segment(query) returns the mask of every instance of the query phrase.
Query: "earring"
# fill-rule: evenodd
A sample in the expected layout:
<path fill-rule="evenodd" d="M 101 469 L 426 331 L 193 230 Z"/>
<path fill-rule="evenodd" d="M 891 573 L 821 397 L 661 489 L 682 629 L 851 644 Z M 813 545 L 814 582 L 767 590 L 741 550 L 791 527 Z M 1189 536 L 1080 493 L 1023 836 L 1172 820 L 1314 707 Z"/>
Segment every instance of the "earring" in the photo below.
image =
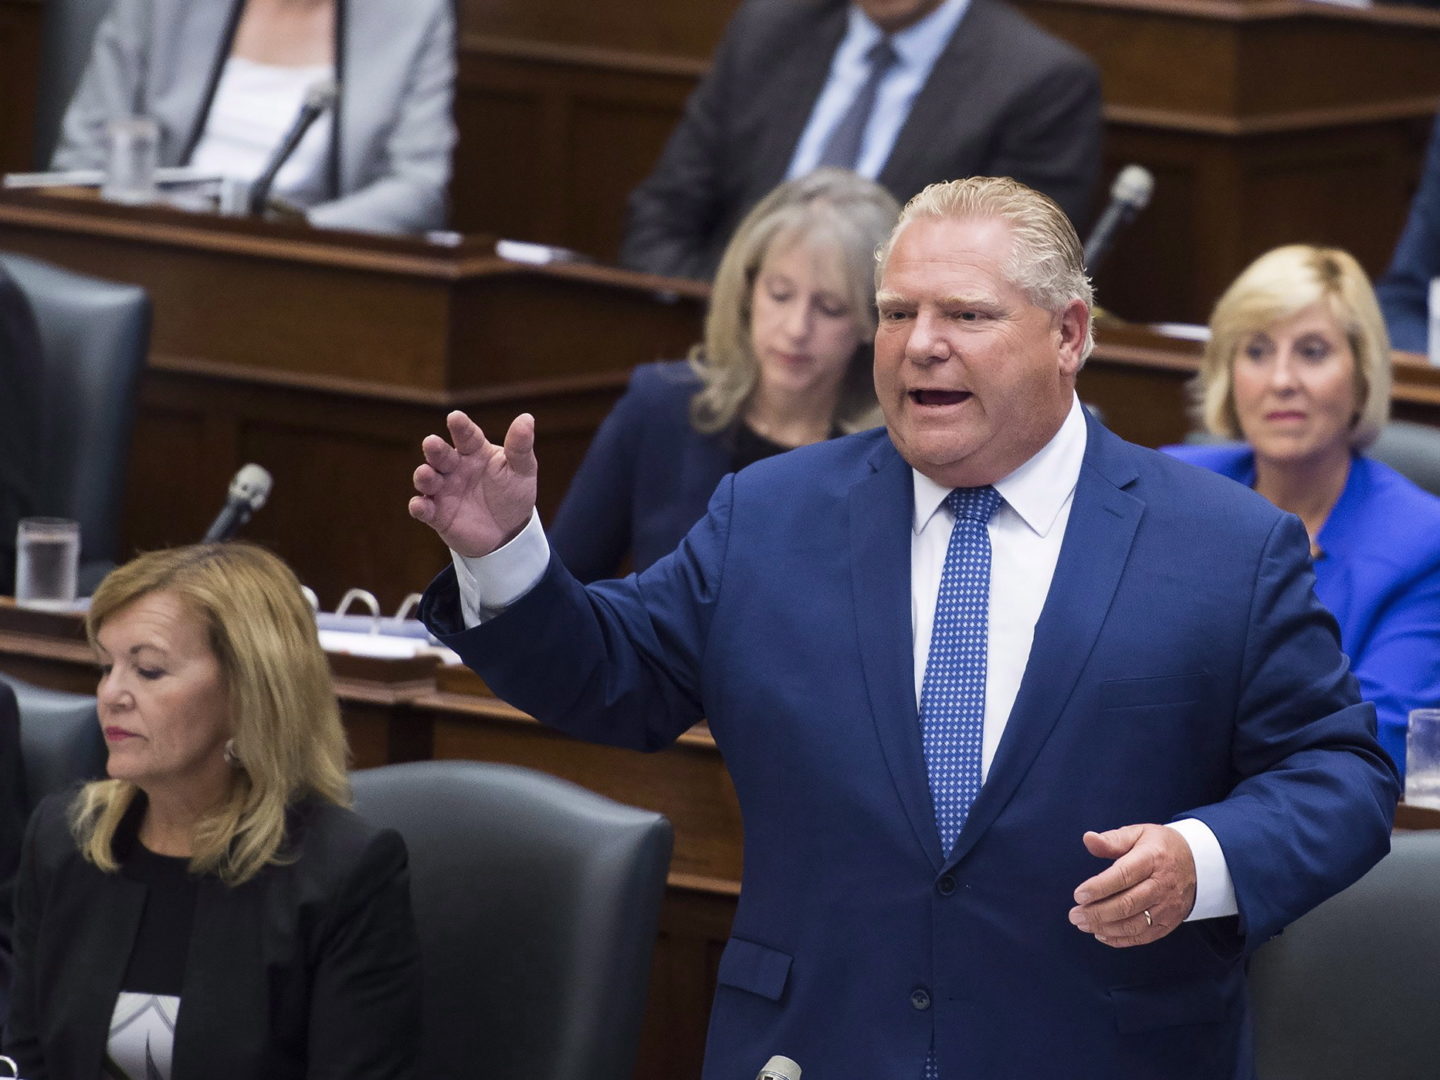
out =
<path fill-rule="evenodd" d="M 240 757 L 236 749 L 236 744 L 234 738 L 230 738 L 225 742 L 222 752 L 225 763 L 233 768 L 240 768 L 242 764 Z"/>

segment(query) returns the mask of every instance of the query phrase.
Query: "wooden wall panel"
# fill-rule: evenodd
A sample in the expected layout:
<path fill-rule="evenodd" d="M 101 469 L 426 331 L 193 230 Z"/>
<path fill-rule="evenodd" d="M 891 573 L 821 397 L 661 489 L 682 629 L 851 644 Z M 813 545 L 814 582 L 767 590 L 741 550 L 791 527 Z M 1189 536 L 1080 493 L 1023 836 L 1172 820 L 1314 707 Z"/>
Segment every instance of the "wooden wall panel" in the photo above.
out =
<path fill-rule="evenodd" d="M 29 170 L 33 164 L 31 159 L 40 49 L 42 2 L 38 0 L 0 0 L 0 172 Z"/>
<path fill-rule="evenodd" d="M 603 3 L 583 0 L 458 0 L 458 18 L 461 32 L 486 34 L 517 41 L 534 41 L 596 49 L 625 50 L 648 56 L 683 56 L 700 60 L 708 57 L 740 0 L 668 0 L 651 4 Z"/>
<path fill-rule="evenodd" d="M 145 379 L 129 477 L 123 533 L 124 551 L 146 550 L 199 539 L 221 504 L 230 477 L 244 461 L 261 462 L 274 474 L 275 486 L 270 500 L 243 533 L 279 552 L 330 609 L 349 587 L 371 589 L 389 611 L 409 592 L 421 590 L 446 563 L 446 552 L 430 530 L 409 518 L 406 507 L 423 436 L 443 429 L 444 409 L 435 406 L 301 388 L 254 378 L 151 369 Z M 470 404 L 472 415 L 489 431 L 502 431 L 516 413 L 527 408 L 537 415 L 537 452 L 542 460 L 541 515 L 552 515 L 592 436 L 623 386 L 624 374 L 608 379 L 517 392 Z"/>
<path fill-rule="evenodd" d="M 489 39 L 474 38 L 463 45 L 457 113 L 462 139 L 452 189 L 453 224 L 462 231 L 480 231 L 565 246 L 608 262 L 618 249 L 626 195 L 647 175 L 679 117 L 702 66 L 693 62 L 654 64 L 633 56 L 533 46 L 504 48 Z"/>

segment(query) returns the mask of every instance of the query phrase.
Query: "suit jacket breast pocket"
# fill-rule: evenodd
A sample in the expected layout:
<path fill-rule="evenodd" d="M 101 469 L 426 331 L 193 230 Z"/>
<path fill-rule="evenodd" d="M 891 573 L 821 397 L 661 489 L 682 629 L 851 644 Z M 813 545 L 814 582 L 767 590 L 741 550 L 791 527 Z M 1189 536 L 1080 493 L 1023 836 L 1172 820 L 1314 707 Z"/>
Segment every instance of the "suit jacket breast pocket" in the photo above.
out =
<path fill-rule="evenodd" d="M 1135 721 L 1153 714 L 1158 720 L 1168 715 L 1179 717 L 1189 714 L 1206 695 L 1208 676 L 1203 672 L 1104 681 L 1099 688 L 1099 703 L 1102 711 L 1119 719 Z"/>

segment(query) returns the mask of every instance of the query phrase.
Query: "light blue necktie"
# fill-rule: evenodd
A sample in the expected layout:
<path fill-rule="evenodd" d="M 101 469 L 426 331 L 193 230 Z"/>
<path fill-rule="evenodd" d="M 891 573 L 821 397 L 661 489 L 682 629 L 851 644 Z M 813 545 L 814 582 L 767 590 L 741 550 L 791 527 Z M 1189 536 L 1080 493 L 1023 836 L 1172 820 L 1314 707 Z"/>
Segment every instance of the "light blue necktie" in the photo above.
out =
<path fill-rule="evenodd" d="M 952 850 L 980 788 L 987 661 L 988 611 L 991 553 L 987 524 L 1003 499 L 992 487 L 954 489 L 945 501 L 956 517 L 942 572 L 920 702 L 921 733 L 936 823 L 945 856 Z M 938 1066 L 932 1045 L 924 1066 L 924 1080 L 939 1080 Z"/>
<path fill-rule="evenodd" d="M 956 517 L 942 573 L 920 703 L 922 742 L 942 854 L 950 854 L 980 787 L 987 656 L 988 606 L 991 552 L 987 523 L 1003 500 L 993 487 L 957 488 L 945 500 Z"/>

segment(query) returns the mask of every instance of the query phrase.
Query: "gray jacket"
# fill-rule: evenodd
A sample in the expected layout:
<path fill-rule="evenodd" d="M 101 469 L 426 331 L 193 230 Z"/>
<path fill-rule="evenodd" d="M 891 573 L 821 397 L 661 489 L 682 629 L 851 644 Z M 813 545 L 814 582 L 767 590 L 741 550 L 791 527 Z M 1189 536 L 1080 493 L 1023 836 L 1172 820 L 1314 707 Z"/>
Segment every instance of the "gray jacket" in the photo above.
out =
<path fill-rule="evenodd" d="M 332 199 L 309 209 L 309 221 L 320 226 L 390 232 L 420 231 L 443 226 L 455 128 L 451 113 L 455 70 L 454 22 L 450 0 L 337 0 L 337 73 L 341 88 L 332 138 L 329 184 Z M 116 0 L 98 30 L 88 68 L 65 115 L 53 168 L 103 168 L 105 123 L 118 115 L 143 114 L 155 117 L 161 128 L 160 164 L 185 165 L 199 140 L 244 0 Z"/>

